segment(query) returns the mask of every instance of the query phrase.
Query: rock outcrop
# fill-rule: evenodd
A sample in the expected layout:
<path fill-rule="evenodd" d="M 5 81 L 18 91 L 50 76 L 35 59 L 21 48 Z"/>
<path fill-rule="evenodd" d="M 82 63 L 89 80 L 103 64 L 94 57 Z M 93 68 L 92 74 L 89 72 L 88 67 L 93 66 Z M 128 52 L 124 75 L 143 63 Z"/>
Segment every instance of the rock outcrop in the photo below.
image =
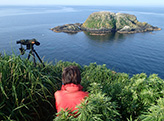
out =
<path fill-rule="evenodd" d="M 136 16 L 128 14 L 120 13 L 114 13 L 103 11 L 101 12 L 96 12 L 91 14 L 83 24 L 78 23 L 74 24 L 67 24 L 62 26 L 58 26 L 54 28 L 50 29 L 56 32 L 57 32 L 76 33 L 82 31 L 92 32 L 90 33 L 94 35 L 105 34 L 110 32 L 127 33 L 135 33 L 144 32 L 148 31 L 161 30 L 160 28 L 156 27 L 153 26 L 145 22 L 139 22 L 136 17 Z"/>
<path fill-rule="evenodd" d="M 67 24 L 60 26 L 58 26 L 50 29 L 53 31 L 56 32 L 62 32 L 69 33 L 73 34 L 81 31 L 81 25 L 83 24 L 77 23 L 73 24 Z"/>

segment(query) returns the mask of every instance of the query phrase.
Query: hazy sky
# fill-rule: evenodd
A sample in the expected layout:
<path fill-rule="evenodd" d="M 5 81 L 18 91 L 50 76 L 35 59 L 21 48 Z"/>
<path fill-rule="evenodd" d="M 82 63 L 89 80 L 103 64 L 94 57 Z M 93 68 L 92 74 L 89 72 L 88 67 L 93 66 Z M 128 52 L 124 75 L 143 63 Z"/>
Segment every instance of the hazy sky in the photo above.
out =
<path fill-rule="evenodd" d="M 164 6 L 164 0 L 0 0 L 0 5 L 105 5 L 109 6 L 111 5 L 128 6 L 133 6 L 131 5 L 135 6 L 137 5 L 138 6 Z"/>

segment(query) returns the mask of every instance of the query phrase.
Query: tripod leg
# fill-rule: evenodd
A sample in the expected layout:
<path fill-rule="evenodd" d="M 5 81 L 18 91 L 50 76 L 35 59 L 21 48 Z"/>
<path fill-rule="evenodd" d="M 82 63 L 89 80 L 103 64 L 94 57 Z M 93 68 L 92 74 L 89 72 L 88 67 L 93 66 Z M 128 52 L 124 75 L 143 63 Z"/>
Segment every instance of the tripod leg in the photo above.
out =
<path fill-rule="evenodd" d="M 31 50 L 28 55 L 28 60 L 29 60 L 32 53 L 32 50 Z"/>
<path fill-rule="evenodd" d="M 32 52 L 33 59 L 34 65 L 35 67 L 36 65 L 35 54 Z"/>
<path fill-rule="evenodd" d="M 33 49 L 33 50 L 41 63 L 42 63 L 44 67 L 45 67 L 44 63 L 42 61 L 37 52 Z"/>

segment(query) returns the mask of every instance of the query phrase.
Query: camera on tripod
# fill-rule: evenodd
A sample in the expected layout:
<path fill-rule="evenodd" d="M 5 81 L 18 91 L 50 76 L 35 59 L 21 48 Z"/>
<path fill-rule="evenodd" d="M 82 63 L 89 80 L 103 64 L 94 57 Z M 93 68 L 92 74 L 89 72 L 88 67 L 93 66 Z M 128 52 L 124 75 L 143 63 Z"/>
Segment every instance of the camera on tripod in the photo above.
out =
<path fill-rule="evenodd" d="M 21 44 L 21 48 L 19 48 L 19 49 L 21 53 L 21 55 L 24 55 L 25 51 L 28 50 L 32 49 L 34 44 L 38 46 L 41 44 L 35 39 L 30 39 L 32 40 L 26 39 L 27 40 L 23 39 L 21 40 L 16 42 L 17 44 Z M 26 45 L 26 50 L 24 49 L 22 45 Z"/>
<path fill-rule="evenodd" d="M 41 59 L 40 58 L 38 54 L 35 50 L 33 46 L 34 44 L 38 46 L 41 44 L 35 39 L 25 39 L 27 40 L 23 39 L 15 42 L 18 44 L 21 44 L 21 47 L 19 48 L 21 55 L 24 55 L 26 50 L 30 50 L 28 57 L 28 61 L 31 55 L 33 56 L 34 65 L 36 66 L 35 53 L 41 63 L 44 65 L 42 66 L 45 66 Z M 22 45 L 26 45 L 26 49 L 24 49 Z"/>

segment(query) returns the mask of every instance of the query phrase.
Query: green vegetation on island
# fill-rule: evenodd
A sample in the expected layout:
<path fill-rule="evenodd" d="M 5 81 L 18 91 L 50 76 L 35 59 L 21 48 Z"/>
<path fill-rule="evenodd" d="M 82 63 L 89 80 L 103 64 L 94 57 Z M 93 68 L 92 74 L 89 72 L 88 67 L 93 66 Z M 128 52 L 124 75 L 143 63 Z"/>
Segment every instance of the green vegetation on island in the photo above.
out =
<path fill-rule="evenodd" d="M 114 17 L 114 13 L 102 12 L 95 12 L 97 13 L 92 13 L 82 25 L 82 27 L 89 29 L 111 29 L 115 30 L 116 28 L 116 19 Z"/>
<path fill-rule="evenodd" d="M 126 33 L 134 33 L 152 31 L 157 30 L 161 30 L 160 28 L 156 27 L 153 26 L 145 22 L 140 22 L 138 21 L 136 16 L 130 14 L 120 13 L 114 13 L 106 11 L 101 11 L 99 12 L 95 12 L 90 15 L 86 20 L 84 23 L 80 24 L 81 23 L 71 24 L 66 24 L 62 26 L 58 26 L 51 29 L 52 31 L 57 32 L 75 33 L 82 31 L 91 32 L 91 34 L 98 35 L 106 34 L 111 32 Z"/>
<path fill-rule="evenodd" d="M 55 64 L 56 65 L 45 63 L 45 68 L 38 62 L 35 68 L 32 62 L 25 59 L 21 59 L 20 56 L 11 55 L 11 56 L 3 54 L 5 55 L 0 55 L 0 120 L 5 120 L 20 121 L 24 120 L 33 121 L 49 121 L 54 120 L 81 121 L 124 121 L 141 121 L 160 121 L 164 120 L 164 80 L 160 78 L 155 74 L 148 76 L 144 73 L 134 75 L 131 77 L 125 73 L 117 73 L 109 69 L 104 65 L 97 65 L 96 63 L 92 63 L 87 66 L 81 66 L 74 62 L 64 62 L 60 61 Z M 54 96 L 54 92 L 61 88 L 61 77 L 62 69 L 71 65 L 75 65 L 79 67 L 81 71 L 82 79 L 82 85 L 84 88 L 84 90 L 90 92 L 89 97 L 85 100 L 87 104 L 84 101 L 79 108 L 79 116 L 76 118 L 72 116 L 66 111 L 61 111 L 58 117 L 56 117 L 55 101 Z"/>

